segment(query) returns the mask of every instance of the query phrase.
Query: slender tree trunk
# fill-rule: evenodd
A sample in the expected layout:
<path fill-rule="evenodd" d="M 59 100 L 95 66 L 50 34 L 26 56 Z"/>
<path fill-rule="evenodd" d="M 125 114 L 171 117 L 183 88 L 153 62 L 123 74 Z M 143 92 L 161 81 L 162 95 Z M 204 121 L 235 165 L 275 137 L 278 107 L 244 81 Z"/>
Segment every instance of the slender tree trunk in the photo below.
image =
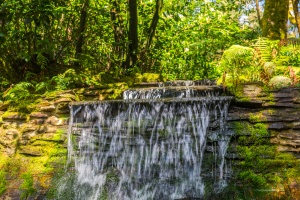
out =
<path fill-rule="evenodd" d="M 152 43 L 153 39 L 155 35 L 156 29 L 160 16 L 161 11 L 163 6 L 163 0 L 156 0 L 156 6 L 154 14 L 150 25 L 148 33 L 149 33 L 143 49 L 140 54 L 140 59 L 142 63 L 142 70 L 148 70 L 150 66 L 149 67 L 148 59 L 147 61 L 149 49 Z"/>
<path fill-rule="evenodd" d="M 285 39 L 287 36 L 287 26 L 288 16 L 289 4 L 289 0 L 265 0 L 265 2 L 264 13 L 261 21 L 262 25 L 262 36 L 267 38 L 276 40 L 279 39 Z"/>
<path fill-rule="evenodd" d="M 256 6 L 256 10 L 259 24 L 262 29 L 261 20 L 260 9 L 259 4 L 259 0 L 256 0 L 255 2 Z"/>
<path fill-rule="evenodd" d="M 121 12 L 119 3 L 115 0 L 111 1 L 112 7 L 110 11 L 110 15 L 114 36 L 114 43 L 112 48 L 113 54 L 117 56 L 116 60 L 114 55 L 111 60 L 107 69 L 108 70 L 111 68 L 115 68 L 116 66 L 120 66 L 125 69 L 126 64 L 126 60 L 124 59 L 127 52 L 126 36 L 125 33 L 126 33 L 124 25 L 125 24 L 121 14 L 120 15 Z"/>
<path fill-rule="evenodd" d="M 78 31 L 78 35 L 79 35 L 76 45 L 76 49 L 75 58 L 78 59 L 79 59 L 81 53 L 83 52 L 82 49 L 84 42 L 84 33 L 86 29 L 87 15 L 87 11 L 89 4 L 89 0 L 85 0 L 85 1 L 82 7 L 81 12 L 80 19 L 80 23 Z M 74 63 L 75 65 L 77 71 L 80 67 L 80 63 L 78 60 Z"/>
<path fill-rule="evenodd" d="M 147 50 L 151 46 L 153 38 L 154 38 L 155 33 L 156 29 L 159 19 L 160 13 L 162 8 L 163 2 L 163 0 L 156 0 L 156 9 L 153 17 L 152 20 L 149 30 L 149 35 L 147 39 L 146 48 Z"/>
<path fill-rule="evenodd" d="M 130 68 L 136 65 L 137 60 L 138 48 L 138 24 L 137 5 L 137 0 L 129 0 L 129 32 L 128 36 L 129 44 L 129 48 L 127 60 L 127 67 Z"/>
<path fill-rule="evenodd" d="M 299 10 L 298 3 L 299 5 L 299 0 L 292 0 L 294 14 L 297 28 L 298 29 L 298 33 L 300 33 L 300 29 L 299 14 Z"/>

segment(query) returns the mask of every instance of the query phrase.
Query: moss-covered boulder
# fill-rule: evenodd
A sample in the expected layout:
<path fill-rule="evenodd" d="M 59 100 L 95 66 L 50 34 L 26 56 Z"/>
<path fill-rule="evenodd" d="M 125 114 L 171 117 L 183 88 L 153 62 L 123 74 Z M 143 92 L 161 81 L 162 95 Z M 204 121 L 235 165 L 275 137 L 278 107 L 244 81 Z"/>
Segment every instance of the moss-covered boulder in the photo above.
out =
<path fill-rule="evenodd" d="M 161 79 L 159 74 L 151 73 L 144 73 L 142 76 L 142 81 L 145 82 L 157 82 L 161 80 L 159 79 Z"/>
<path fill-rule="evenodd" d="M 27 118 L 27 117 L 24 113 L 16 112 L 6 112 L 2 115 L 2 119 L 5 121 L 23 121 L 24 119 L 24 122 Z"/>
<path fill-rule="evenodd" d="M 265 78 L 269 80 L 274 74 L 275 73 L 276 65 L 274 62 L 265 62 L 263 66 L 263 73 L 264 71 Z"/>
<path fill-rule="evenodd" d="M 290 86 L 291 84 L 292 86 L 292 80 L 289 78 L 285 76 L 274 76 L 269 82 L 269 87 L 275 88 L 277 89 Z"/>

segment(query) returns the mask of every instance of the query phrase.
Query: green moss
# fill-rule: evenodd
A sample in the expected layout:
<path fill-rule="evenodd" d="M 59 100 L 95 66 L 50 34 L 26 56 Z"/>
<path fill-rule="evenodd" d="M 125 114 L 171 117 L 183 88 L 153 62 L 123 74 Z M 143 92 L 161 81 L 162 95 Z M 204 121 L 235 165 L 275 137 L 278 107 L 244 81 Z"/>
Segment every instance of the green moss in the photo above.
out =
<path fill-rule="evenodd" d="M 123 91 L 124 91 L 129 88 L 127 83 L 123 82 L 118 82 L 120 83 L 115 83 L 107 85 L 110 87 L 111 92 L 108 93 L 112 93 L 108 95 L 108 99 L 118 99 L 122 97 L 122 95 Z"/>
<path fill-rule="evenodd" d="M 2 170 L 0 170 L 0 197 L 6 190 L 7 183 L 6 178 L 6 173 Z"/>
<path fill-rule="evenodd" d="M 143 75 L 139 73 L 135 73 L 134 76 L 134 81 L 135 83 L 139 83 L 143 81 Z"/>
<path fill-rule="evenodd" d="M 11 177 L 15 179 L 18 177 L 21 170 L 21 165 L 22 161 L 21 159 L 14 156 L 15 157 L 8 158 L 5 163 L 4 167 L 4 171 Z"/>
<path fill-rule="evenodd" d="M 266 116 L 263 116 L 265 115 L 261 112 L 257 113 L 251 113 L 249 114 L 249 118 L 250 122 L 262 122 L 267 120 Z"/>
<path fill-rule="evenodd" d="M 17 116 L 16 117 L 24 119 L 25 118 L 26 120 L 27 116 L 25 113 L 19 112 L 6 111 L 2 116 L 2 118 L 8 118 L 13 116 Z"/>
<path fill-rule="evenodd" d="M 144 73 L 142 76 L 142 81 L 145 82 L 156 82 L 161 80 L 161 76 L 159 74 L 149 73 Z"/>
<path fill-rule="evenodd" d="M 54 141 L 60 141 L 62 139 L 65 134 L 65 130 L 59 129 L 58 129 L 54 135 L 53 138 Z"/>
<path fill-rule="evenodd" d="M 289 77 L 281 76 L 274 76 L 269 82 L 269 87 L 273 88 L 278 89 L 292 85 L 292 81 Z"/>
<path fill-rule="evenodd" d="M 234 125 L 234 129 L 236 134 L 240 136 L 239 137 L 238 140 L 239 144 L 247 145 L 248 144 L 262 144 L 267 143 L 268 139 L 268 138 L 270 135 L 266 125 L 261 123 L 252 124 L 245 122 L 235 122 Z"/>
<path fill-rule="evenodd" d="M 55 172 L 59 169 L 64 169 L 67 157 L 67 150 L 62 142 L 65 134 L 65 130 L 58 130 L 53 136 L 50 140 L 45 140 L 39 139 L 40 135 L 36 135 L 36 139 L 33 138 L 30 143 L 25 146 L 20 146 L 17 153 L 11 157 L 6 156 L 0 154 L 0 191 L 3 191 L 6 186 L 9 190 L 10 181 L 5 182 L 5 179 L 2 179 L 3 173 L 12 178 L 12 180 L 19 180 L 23 179 L 23 183 L 20 187 L 21 194 L 23 199 L 25 199 L 34 194 L 34 187 L 38 186 L 40 190 L 45 190 L 49 188 L 54 171 Z M 34 156 L 26 155 L 18 153 L 24 147 L 28 150 L 37 151 L 41 152 L 41 156 Z"/>
<path fill-rule="evenodd" d="M 36 189 L 34 187 L 34 182 L 32 174 L 31 175 L 28 171 L 27 173 L 24 173 L 21 177 L 23 180 L 22 184 L 20 186 L 19 190 L 21 191 L 21 195 L 20 198 L 23 199 L 27 199 L 36 192 Z"/>
<path fill-rule="evenodd" d="M 245 186 L 258 187 L 264 187 L 275 188 L 292 180 L 299 180 L 300 176 L 300 161 L 291 154 L 287 153 L 278 152 L 275 146 L 271 144 L 269 139 L 270 135 L 266 124 L 259 123 L 253 124 L 242 122 L 235 122 L 234 127 L 237 137 L 237 152 L 242 161 L 239 162 L 236 167 L 238 182 Z"/>

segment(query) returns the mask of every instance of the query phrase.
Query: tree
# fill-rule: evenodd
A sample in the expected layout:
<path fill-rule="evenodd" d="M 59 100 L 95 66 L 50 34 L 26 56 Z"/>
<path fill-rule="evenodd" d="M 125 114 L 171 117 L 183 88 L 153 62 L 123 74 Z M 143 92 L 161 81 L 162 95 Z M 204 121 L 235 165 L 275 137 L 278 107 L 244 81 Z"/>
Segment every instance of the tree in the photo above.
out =
<path fill-rule="evenodd" d="M 290 2 L 292 5 L 293 16 L 295 20 L 295 24 L 297 28 L 299 34 L 300 32 L 300 23 L 299 8 L 299 0 L 289 0 L 292 2 Z"/>
<path fill-rule="evenodd" d="M 137 4 L 137 0 L 128 0 L 129 2 L 129 31 L 128 36 L 129 44 L 127 60 L 127 67 L 130 68 L 131 68 L 136 65 L 138 52 L 138 23 Z"/>
<path fill-rule="evenodd" d="M 289 4 L 289 0 L 265 0 L 265 3 L 263 16 L 261 20 L 262 36 L 267 38 L 276 40 L 277 39 L 285 39 L 287 36 L 287 24 L 288 18 Z"/>
<path fill-rule="evenodd" d="M 82 47 L 83 49 L 84 39 L 84 34 L 86 29 L 87 19 L 87 12 L 89 5 L 89 0 L 85 0 L 82 7 L 81 11 L 79 27 L 78 31 L 77 31 L 79 36 L 77 40 L 76 49 L 75 57 L 77 60 L 74 64 L 76 68 L 76 70 L 79 70 L 80 64 L 78 61 L 80 57 L 80 54 L 83 52 Z"/>

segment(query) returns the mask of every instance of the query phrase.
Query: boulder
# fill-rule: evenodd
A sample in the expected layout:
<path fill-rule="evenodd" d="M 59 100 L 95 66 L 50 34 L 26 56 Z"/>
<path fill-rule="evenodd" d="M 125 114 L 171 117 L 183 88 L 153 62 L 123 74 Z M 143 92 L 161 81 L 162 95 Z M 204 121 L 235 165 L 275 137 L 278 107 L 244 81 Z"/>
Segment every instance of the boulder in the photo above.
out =
<path fill-rule="evenodd" d="M 275 88 L 277 89 L 287 87 L 291 85 L 292 85 L 292 81 L 289 77 L 281 76 L 274 76 L 269 82 L 269 87 Z"/>
<path fill-rule="evenodd" d="M 64 97 L 60 98 L 54 102 L 56 104 L 68 102 L 72 102 L 73 101 L 69 98 Z"/>
<path fill-rule="evenodd" d="M 37 118 L 48 118 L 49 116 L 49 114 L 41 112 L 34 112 L 29 115 L 30 117 L 30 119 Z"/>
<path fill-rule="evenodd" d="M 6 132 L 6 138 L 9 140 L 13 140 L 17 138 L 20 132 L 16 129 L 8 129 Z"/>
<path fill-rule="evenodd" d="M 25 114 L 16 112 L 7 112 L 2 115 L 2 119 L 5 121 L 24 121 L 28 118 L 27 117 Z"/>
<path fill-rule="evenodd" d="M 55 106 L 54 105 L 50 105 L 48 106 L 41 106 L 39 109 L 40 111 L 45 112 L 51 112 L 55 111 Z"/>
<path fill-rule="evenodd" d="M 60 119 L 55 116 L 51 116 L 45 120 L 45 124 L 50 124 L 56 126 L 60 126 L 65 124 L 64 121 L 65 120 Z"/>
<path fill-rule="evenodd" d="M 33 149 L 29 147 L 24 147 L 20 149 L 19 152 L 21 154 L 27 155 L 30 156 L 39 157 L 37 156 L 42 156 L 42 152 L 36 149 Z"/>

